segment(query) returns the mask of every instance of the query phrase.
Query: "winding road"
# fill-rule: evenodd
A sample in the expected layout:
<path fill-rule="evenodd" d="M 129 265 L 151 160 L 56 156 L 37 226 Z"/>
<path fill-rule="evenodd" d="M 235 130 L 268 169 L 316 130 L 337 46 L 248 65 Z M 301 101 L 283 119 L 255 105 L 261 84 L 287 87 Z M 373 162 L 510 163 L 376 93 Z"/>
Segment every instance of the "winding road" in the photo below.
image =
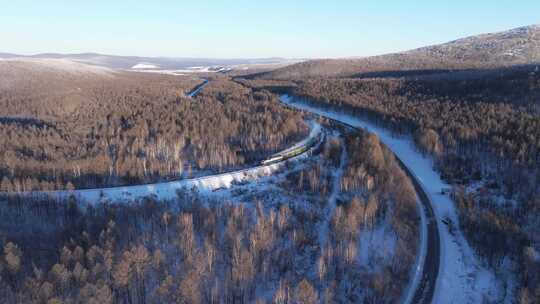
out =
<path fill-rule="evenodd" d="M 395 152 L 390 149 L 394 155 L 403 170 L 404 170 L 411 180 L 417 193 L 418 198 L 421 205 L 420 211 L 422 213 L 422 224 L 426 226 L 420 228 L 427 233 L 422 238 L 421 242 L 424 242 L 424 246 L 420 246 L 422 252 L 422 247 L 426 248 L 426 252 L 419 255 L 419 264 L 416 269 L 422 271 L 416 271 L 408 295 L 405 296 L 404 303 L 421 303 L 423 304 L 432 303 L 434 297 L 440 265 L 441 248 L 439 231 L 433 207 L 433 202 L 421 181 L 404 163 L 396 154 Z M 292 102 L 290 96 L 283 94 L 280 98 L 281 102 L 286 106 L 320 116 L 330 120 L 335 123 L 355 129 L 364 128 L 360 125 L 355 125 L 353 121 L 342 119 L 337 113 L 314 108 L 303 104 Z"/>

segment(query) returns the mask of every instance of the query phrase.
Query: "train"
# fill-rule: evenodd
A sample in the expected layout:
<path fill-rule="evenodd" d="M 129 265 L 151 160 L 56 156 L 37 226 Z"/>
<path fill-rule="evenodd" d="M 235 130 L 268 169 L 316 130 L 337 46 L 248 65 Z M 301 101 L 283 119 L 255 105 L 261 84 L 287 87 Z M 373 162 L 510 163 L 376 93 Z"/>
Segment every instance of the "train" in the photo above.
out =
<path fill-rule="evenodd" d="M 265 160 L 261 161 L 261 165 L 268 165 L 276 163 L 292 158 L 301 154 L 307 151 L 317 144 L 317 143 L 322 141 L 324 137 L 324 132 L 321 132 L 319 135 L 308 140 L 305 145 L 296 148 L 289 151 L 283 152 L 276 154 L 269 158 Z"/>

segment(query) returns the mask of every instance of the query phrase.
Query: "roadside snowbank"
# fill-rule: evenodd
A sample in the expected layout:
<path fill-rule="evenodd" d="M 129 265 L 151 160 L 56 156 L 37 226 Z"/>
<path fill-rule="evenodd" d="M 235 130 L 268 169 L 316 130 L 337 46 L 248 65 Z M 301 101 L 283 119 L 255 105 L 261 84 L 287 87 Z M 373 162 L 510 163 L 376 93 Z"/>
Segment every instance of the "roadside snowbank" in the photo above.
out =
<path fill-rule="evenodd" d="M 93 205 L 103 201 L 120 202 L 129 202 L 147 197 L 154 197 L 161 200 L 168 200 L 176 198 L 178 190 L 186 189 L 188 190 L 195 189 L 202 194 L 208 193 L 221 188 L 229 188 L 236 183 L 243 183 L 271 175 L 284 167 L 287 162 L 297 161 L 307 157 L 306 153 L 282 162 L 221 174 L 189 179 L 160 183 L 120 187 L 88 189 L 68 191 L 59 191 L 41 192 L 23 193 L 20 195 L 33 197 L 46 196 L 56 199 L 64 199 L 74 195 L 82 205 Z"/>
<path fill-rule="evenodd" d="M 481 303 L 484 299 L 497 300 L 503 291 L 492 272 L 483 267 L 463 236 L 460 230 L 456 229 L 453 234 L 441 220 L 447 218 L 451 220 L 455 227 L 459 227 L 458 217 L 454 204 L 448 196 L 440 194 L 442 188 L 446 188 L 450 186 L 441 180 L 438 173 L 433 169 L 432 160 L 425 157 L 415 149 L 410 139 L 405 137 L 395 137 L 387 130 L 376 125 L 362 120 L 349 114 L 315 107 L 298 98 L 283 95 L 280 100 L 287 105 L 346 123 L 350 125 L 363 128 L 378 135 L 381 141 L 391 149 L 419 179 L 423 185 L 425 192 L 430 195 L 434 203 L 433 208 L 437 219 L 441 242 L 441 261 L 433 303 Z"/>

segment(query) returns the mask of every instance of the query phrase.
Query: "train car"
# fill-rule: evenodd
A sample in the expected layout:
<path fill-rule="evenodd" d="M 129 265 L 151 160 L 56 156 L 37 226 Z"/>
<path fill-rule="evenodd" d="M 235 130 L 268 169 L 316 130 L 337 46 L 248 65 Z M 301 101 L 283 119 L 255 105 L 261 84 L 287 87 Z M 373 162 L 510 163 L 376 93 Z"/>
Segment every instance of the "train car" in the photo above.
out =
<path fill-rule="evenodd" d="M 261 165 L 268 165 L 270 164 L 279 162 L 299 155 L 305 152 L 310 149 L 322 139 L 320 138 L 325 138 L 320 135 L 319 136 L 309 139 L 304 146 L 298 147 L 290 151 L 283 153 L 276 154 L 274 155 L 270 158 L 261 162 Z"/>
<path fill-rule="evenodd" d="M 275 156 L 269 159 L 265 160 L 260 163 L 263 165 L 267 165 L 281 161 L 285 158 L 284 157 L 280 155 L 276 156 Z"/>

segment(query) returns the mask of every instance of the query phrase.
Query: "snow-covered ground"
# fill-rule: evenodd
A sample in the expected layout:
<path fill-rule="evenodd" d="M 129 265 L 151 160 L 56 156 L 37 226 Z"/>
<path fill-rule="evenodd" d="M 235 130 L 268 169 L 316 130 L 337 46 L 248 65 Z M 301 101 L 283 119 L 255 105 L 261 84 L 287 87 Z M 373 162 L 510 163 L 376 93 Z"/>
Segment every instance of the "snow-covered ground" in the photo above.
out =
<path fill-rule="evenodd" d="M 132 72 L 149 73 L 151 73 L 160 74 L 178 76 L 182 76 L 187 74 L 186 73 L 181 71 L 182 70 L 169 70 L 149 69 L 130 69 L 126 71 Z"/>
<path fill-rule="evenodd" d="M 381 261 L 385 261 L 384 265 L 391 263 L 392 257 L 394 256 L 397 237 L 390 226 L 388 221 L 383 221 L 382 223 L 373 229 L 366 229 L 361 231 L 358 252 L 359 264 L 369 269 L 374 272 L 379 272 L 378 266 L 382 265 Z"/>
<path fill-rule="evenodd" d="M 378 135 L 381 141 L 391 149 L 418 178 L 423 185 L 425 192 L 430 195 L 434 203 L 433 208 L 437 219 L 441 242 L 440 268 L 433 303 L 481 303 L 486 299 L 493 301 L 498 301 L 505 291 L 501 284 L 495 277 L 494 273 L 484 267 L 469 245 L 459 229 L 455 229 L 452 234 L 441 219 L 450 219 L 455 227 L 459 227 L 457 212 L 453 202 L 448 196 L 440 194 L 442 188 L 446 188 L 450 186 L 441 180 L 438 173 L 434 170 L 432 160 L 424 156 L 415 149 L 410 138 L 406 137 L 395 137 L 387 130 L 372 123 L 365 121 L 347 113 L 333 111 L 312 106 L 304 101 L 284 94 L 280 100 L 288 105 L 320 115 L 335 119 L 354 126 L 364 128 Z"/>
<path fill-rule="evenodd" d="M 255 202 L 261 202 L 266 209 L 276 209 L 286 201 L 290 207 L 294 206 L 305 209 L 312 209 L 314 205 L 321 206 L 326 197 L 323 195 L 293 191 L 284 188 L 282 183 L 286 181 L 288 175 L 312 168 L 321 162 L 322 156 L 319 154 L 303 160 L 295 162 L 285 170 L 245 183 L 237 184 L 230 188 L 222 188 L 215 191 L 203 193 L 206 198 L 218 198 L 221 202 L 225 202 L 237 204 L 244 204 L 247 206 L 253 206 Z"/>
<path fill-rule="evenodd" d="M 159 69 L 159 66 L 149 63 L 139 63 L 131 67 L 131 69 Z"/>
<path fill-rule="evenodd" d="M 264 177 L 269 176 L 282 169 L 289 163 L 296 162 L 308 158 L 310 154 L 318 146 L 316 145 L 302 154 L 284 161 L 221 174 L 182 180 L 152 184 L 118 187 L 87 189 L 68 191 L 38 191 L 21 193 L 22 196 L 48 196 L 57 199 L 62 199 L 74 195 L 83 204 L 96 204 L 102 201 L 123 202 L 128 202 L 150 196 L 153 196 L 161 200 L 167 200 L 177 198 L 177 191 L 184 189 L 197 189 L 201 194 L 209 193 L 224 188 L 229 188 L 236 183 L 243 183 L 256 180 Z M 321 127 L 316 121 L 309 122 L 315 132 L 310 132 L 308 139 L 318 136 L 322 131 Z"/>
<path fill-rule="evenodd" d="M 298 63 L 306 61 L 303 59 L 284 59 L 286 60 L 275 62 L 251 63 L 240 64 L 231 66 L 232 69 L 237 70 L 244 70 L 242 71 L 253 69 L 274 69 L 279 68 Z"/>
<path fill-rule="evenodd" d="M 15 57 L 13 58 L 6 58 L 2 60 L 2 64 L 6 65 L 13 64 L 25 64 L 29 69 L 36 70 L 45 70 L 62 73 L 72 74 L 76 75 L 83 74 L 95 74 L 105 76 L 113 76 L 114 70 L 104 67 L 87 64 L 67 59 L 38 58 Z"/>
<path fill-rule="evenodd" d="M 330 221 L 336 207 L 336 203 L 338 196 L 341 191 L 341 181 L 345 168 L 347 161 L 347 154 L 346 149 L 343 145 L 343 140 L 340 140 L 341 145 L 341 152 L 340 159 L 339 168 L 333 172 L 333 181 L 330 195 L 329 196 L 327 204 L 323 212 L 323 221 L 320 226 L 319 237 L 319 244 L 325 244 L 330 230 Z"/>
<path fill-rule="evenodd" d="M 182 69 L 161 69 L 157 66 L 150 64 L 143 64 L 141 63 L 134 66 L 127 71 L 164 74 L 169 75 L 182 75 L 200 73 L 211 73 L 226 72 L 232 70 L 232 68 L 228 67 L 215 66 L 193 67 Z"/>

